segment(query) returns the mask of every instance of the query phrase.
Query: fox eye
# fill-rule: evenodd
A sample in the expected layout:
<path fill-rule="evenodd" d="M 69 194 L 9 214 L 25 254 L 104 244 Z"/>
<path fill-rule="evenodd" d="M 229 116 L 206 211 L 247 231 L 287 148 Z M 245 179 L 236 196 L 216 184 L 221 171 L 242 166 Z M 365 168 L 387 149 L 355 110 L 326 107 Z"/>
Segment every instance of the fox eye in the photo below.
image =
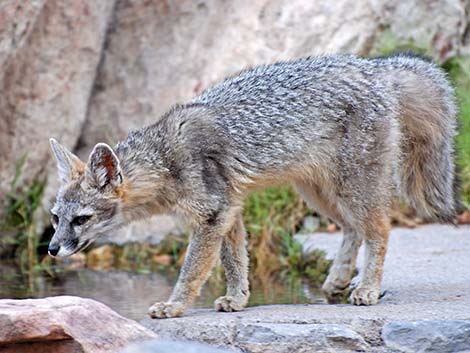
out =
<path fill-rule="evenodd" d="M 84 215 L 82 216 L 78 216 L 73 219 L 71 223 L 74 226 L 80 226 L 86 223 L 91 217 L 91 215 Z"/>
<path fill-rule="evenodd" d="M 51 217 L 51 222 L 53 225 L 57 225 L 59 222 L 59 218 L 56 214 L 52 214 Z"/>

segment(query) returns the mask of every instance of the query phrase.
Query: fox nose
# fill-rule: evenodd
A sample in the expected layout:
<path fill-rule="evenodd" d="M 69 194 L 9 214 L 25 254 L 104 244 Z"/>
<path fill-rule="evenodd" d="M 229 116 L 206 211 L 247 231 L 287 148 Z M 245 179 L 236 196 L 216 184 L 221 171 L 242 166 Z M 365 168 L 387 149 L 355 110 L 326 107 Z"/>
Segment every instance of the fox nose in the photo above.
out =
<path fill-rule="evenodd" d="M 49 255 L 54 256 L 56 256 L 58 254 L 60 247 L 59 245 L 49 245 L 48 250 Z"/>

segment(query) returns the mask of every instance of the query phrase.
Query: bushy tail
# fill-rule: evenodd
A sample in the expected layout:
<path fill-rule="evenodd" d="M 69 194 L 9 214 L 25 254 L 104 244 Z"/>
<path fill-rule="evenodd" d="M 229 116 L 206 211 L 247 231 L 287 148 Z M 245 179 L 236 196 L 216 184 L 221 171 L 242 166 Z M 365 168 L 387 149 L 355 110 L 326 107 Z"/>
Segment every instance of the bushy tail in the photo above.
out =
<path fill-rule="evenodd" d="M 450 221 L 454 220 L 457 204 L 454 192 L 455 187 L 454 142 L 454 137 L 456 133 L 456 104 L 453 90 L 444 72 L 433 64 L 414 57 L 399 56 L 390 58 L 390 62 L 398 69 L 396 85 L 399 87 L 400 119 L 402 138 L 401 148 L 402 152 L 401 171 L 401 192 L 404 197 L 421 217 L 429 220 Z"/>

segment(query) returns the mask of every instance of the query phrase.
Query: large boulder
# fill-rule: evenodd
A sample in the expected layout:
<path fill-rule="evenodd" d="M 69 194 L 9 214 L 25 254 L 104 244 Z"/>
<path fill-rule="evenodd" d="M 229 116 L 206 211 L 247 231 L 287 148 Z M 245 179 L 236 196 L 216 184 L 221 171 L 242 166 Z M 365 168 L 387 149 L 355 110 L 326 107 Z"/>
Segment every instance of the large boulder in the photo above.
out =
<path fill-rule="evenodd" d="M 12 0 L 0 6 L 0 200 L 4 200 L 19 161 L 24 155 L 28 159 L 21 175 L 20 184 L 28 184 L 31 180 L 44 177 L 51 169 L 51 158 L 47 139 L 52 136 L 57 138 L 70 148 L 75 146 L 81 133 L 87 112 L 88 103 L 101 54 L 109 18 L 114 4 L 114 0 L 93 1 L 89 0 L 80 0 L 69 2 L 54 0 L 30 1 Z M 4 208 L 0 206 L 0 216 Z"/>
<path fill-rule="evenodd" d="M 64 296 L 42 299 L 12 300 L 0 300 L 0 352 L 5 353 L 15 352 L 32 353 L 52 352 L 63 353 L 114 353 L 133 342 L 154 339 L 157 335 L 133 321 L 120 316 L 105 305 L 92 300 L 75 297 Z"/>
<path fill-rule="evenodd" d="M 91 99 L 89 112 L 82 139 L 87 152 L 98 141 L 114 142 L 125 137 L 128 131 L 155 122 L 172 104 L 188 101 L 209 85 L 248 66 L 301 56 L 319 54 L 327 52 L 351 52 L 365 54 L 378 28 L 378 22 L 374 20 L 378 14 L 370 2 L 349 0 L 306 2 L 302 0 L 286 1 L 282 0 L 272 1 L 265 0 L 228 2 L 212 0 L 196 1 L 187 0 L 175 2 L 123 1 L 117 3 L 115 20 L 109 33 L 101 67 L 95 85 L 95 91 Z"/>
<path fill-rule="evenodd" d="M 420 352 L 439 353 L 470 352 L 470 321 L 460 320 L 427 320 L 429 321 L 405 322 L 400 321 L 390 323 L 384 326 L 382 330 L 382 337 L 387 347 L 396 351 L 403 352 Z"/>
<path fill-rule="evenodd" d="M 114 142 L 125 137 L 128 131 L 154 122 L 174 103 L 187 101 L 211 84 L 246 67 L 278 60 L 310 55 L 344 52 L 367 55 L 384 31 L 390 33 L 397 45 L 410 43 L 423 48 L 431 48 L 437 59 L 445 59 L 460 52 L 468 24 L 468 16 L 465 7 L 470 5 L 469 0 L 417 1 L 357 1 L 351 0 L 306 2 L 302 0 L 265 0 L 226 2 L 216 0 L 165 2 L 118 1 L 115 18 L 109 33 L 93 95 L 82 140 L 87 151 L 98 141 Z"/>
<path fill-rule="evenodd" d="M 9 59 L 15 56 L 17 50 L 21 49 L 26 40 L 29 36 L 34 26 L 32 24 L 42 9 L 44 4 L 45 0 L 34 0 L 25 2 L 17 1 L 10 1 L 2 3 L 2 7 L 0 9 L 0 67 L 4 68 Z M 3 77 L 4 71 L 0 69 L 0 79 Z"/>

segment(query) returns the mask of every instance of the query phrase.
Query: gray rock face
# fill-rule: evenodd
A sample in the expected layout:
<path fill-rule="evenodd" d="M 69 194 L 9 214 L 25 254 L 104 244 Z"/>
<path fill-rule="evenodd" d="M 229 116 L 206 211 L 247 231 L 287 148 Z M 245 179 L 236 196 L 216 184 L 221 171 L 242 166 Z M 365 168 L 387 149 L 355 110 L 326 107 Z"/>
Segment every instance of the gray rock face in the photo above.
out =
<path fill-rule="evenodd" d="M 14 1 L 3 2 L 0 11 L 0 67 L 4 67 L 6 63 L 10 60 L 23 45 L 33 29 L 32 21 L 38 16 L 44 5 L 45 0 L 34 0 L 26 2 Z M 4 72 L 3 69 L 0 73 L 0 80 L 3 76 Z"/>
<path fill-rule="evenodd" d="M 383 24 L 384 31 L 391 35 L 389 39 L 389 45 L 394 43 L 399 44 L 409 43 L 418 48 L 429 48 L 434 58 L 440 62 L 442 62 L 458 54 L 468 53 L 466 47 L 468 39 L 465 34 L 469 27 L 470 19 L 470 13 L 468 9 L 470 5 L 469 1 L 450 0 L 430 1 L 381 1 L 379 21 Z M 381 38 L 381 33 L 378 33 L 377 39 Z"/>
<path fill-rule="evenodd" d="M 385 325 L 382 331 L 382 337 L 387 347 L 400 352 L 420 352 L 439 353 L 470 352 L 470 321 L 454 320 L 427 320 L 429 321 L 407 322 L 393 322 Z"/>
<path fill-rule="evenodd" d="M 346 352 L 365 351 L 370 347 L 358 333 L 345 327 L 340 325 L 314 324 L 307 324 L 303 325 L 295 324 L 270 323 L 255 324 L 243 325 L 237 328 L 236 341 L 236 345 L 245 351 L 256 353 L 272 352 L 275 353 L 294 352 L 298 353 L 317 352 Z"/>
<path fill-rule="evenodd" d="M 204 342 L 216 346 L 224 346 L 239 351 L 255 353 L 271 352 L 275 353 L 294 352 L 298 353 L 309 352 L 342 352 L 365 351 L 371 348 L 361 335 L 346 325 L 328 324 L 304 324 L 292 322 L 285 323 L 281 320 L 274 322 L 269 322 L 269 318 L 264 315 L 266 311 L 258 311 L 258 321 L 241 314 L 246 320 L 240 320 L 240 315 L 235 314 L 230 317 L 219 316 L 215 312 L 210 320 L 208 314 L 194 318 L 187 318 L 159 320 L 144 319 L 143 325 L 158 333 L 160 337 L 167 339 L 197 341 Z M 256 312 L 255 307 L 252 315 Z"/>
<path fill-rule="evenodd" d="M 53 0 L 33 1 L 12 0 L 0 5 L 0 200 L 4 200 L 15 171 L 16 166 L 23 155 L 28 156 L 21 182 L 25 184 L 34 179 L 46 175 L 52 165 L 49 151 L 48 138 L 52 136 L 58 138 L 69 148 L 73 148 L 78 141 L 87 113 L 88 103 L 101 54 L 107 25 L 115 0 L 94 1 L 90 0 L 78 0 L 71 3 Z M 56 180 L 55 174 L 49 180 Z M 1 213 L 5 207 L 0 207 Z"/>

